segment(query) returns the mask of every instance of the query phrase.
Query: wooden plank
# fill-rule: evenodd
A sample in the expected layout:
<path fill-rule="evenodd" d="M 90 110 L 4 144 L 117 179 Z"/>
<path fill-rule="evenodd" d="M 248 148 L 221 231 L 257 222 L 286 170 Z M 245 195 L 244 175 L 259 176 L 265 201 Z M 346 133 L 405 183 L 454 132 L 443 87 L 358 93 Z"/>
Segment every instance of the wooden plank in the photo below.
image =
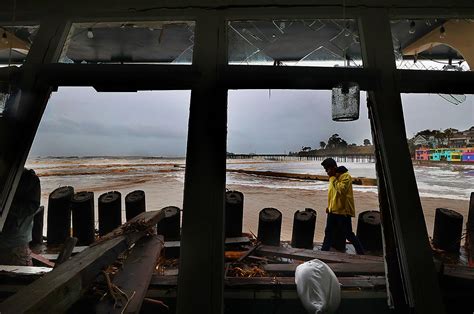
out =
<path fill-rule="evenodd" d="M 17 275 L 43 275 L 53 270 L 53 268 L 51 267 L 28 266 L 24 266 L 0 265 L 0 275 L 6 275 L 10 274 Z"/>
<path fill-rule="evenodd" d="M 118 303 L 115 307 L 114 300 L 108 295 L 96 306 L 96 313 L 139 313 L 144 298 L 148 289 L 149 284 L 156 265 L 157 260 L 163 247 L 164 240 L 163 236 L 151 236 L 142 238 L 136 243 L 127 259 L 124 261 L 123 266 L 113 278 L 112 283 L 122 290 L 128 298 L 128 303 Z"/>
<path fill-rule="evenodd" d="M 26 287 L 0 304 L 0 313 L 44 312 L 64 312 L 81 297 L 100 271 L 117 259 L 118 255 L 124 251 L 146 234 L 146 231 L 134 231 L 132 230 L 148 229 L 149 225 L 155 225 L 163 216 L 162 211 L 156 211 L 142 213 L 133 219 L 102 238 L 100 242 L 95 243 L 91 246 L 60 265 L 54 270 Z M 129 229 L 134 226 L 137 228 Z"/>
<path fill-rule="evenodd" d="M 32 259 L 40 263 L 41 265 L 54 268 L 55 267 L 55 263 L 50 261 L 50 260 L 46 258 L 41 255 L 37 254 L 33 252 L 30 253 Z"/>
<path fill-rule="evenodd" d="M 52 261 L 57 260 L 59 253 L 44 253 L 42 254 L 38 254 L 41 255 L 43 257 Z M 90 246 L 76 246 L 73 248 L 72 255 L 74 255 L 81 252 L 89 247 Z"/>
<path fill-rule="evenodd" d="M 94 246 L 103 242 L 125 234 L 127 234 L 138 231 L 145 231 L 156 226 L 156 224 L 164 218 L 164 213 L 161 209 L 156 211 L 150 211 L 144 212 L 136 216 L 109 233 L 103 236 L 96 241 L 90 246 Z"/>
<path fill-rule="evenodd" d="M 65 242 L 63 248 L 59 254 L 56 263 L 55 267 L 69 259 L 71 256 L 76 243 L 77 243 L 78 239 L 75 237 L 68 237 Z"/>
<path fill-rule="evenodd" d="M 385 275 L 385 270 L 384 265 L 381 261 L 380 263 L 359 263 L 355 264 L 347 263 L 328 263 L 328 265 L 338 277 L 346 277 L 360 275 L 367 275 L 371 276 L 380 275 Z M 262 266 L 264 270 L 269 273 L 279 273 L 291 276 L 294 276 L 295 271 L 298 264 L 267 264 Z"/>
<path fill-rule="evenodd" d="M 250 239 L 247 237 L 230 237 L 232 238 L 227 238 L 225 239 L 225 243 L 226 245 L 233 244 L 246 244 L 250 243 Z M 181 246 L 181 241 L 166 241 L 164 245 L 165 248 L 177 248 Z"/>
<path fill-rule="evenodd" d="M 128 248 L 127 236 L 120 236 L 90 248 L 75 256 L 59 266 L 54 270 L 21 290 L 0 304 L 0 312 L 5 313 L 42 312 L 64 312 L 75 302 L 79 299 L 89 285 L 100 271 L 115 260 L 119 254 Z"/>
<path fill-rule="evenodd" d="M 257 244 L 249 249 L 239 258 L 237 259 L 239 260 L 236 261 L 241 262 L 250 255 L 261 246 L 261 244 L 259 241 Z"/>
<path fill-rule="evenodd" d="M 310 180 L 329 181 L 329 177 L 324 175 L 304 174 L 292 173 L 288 173 L 269 171 L 262 171 L 239 169 L 227 169 L 227 172 L 232 172 L 258 175 L 272 177 L 279 177 L 301 179 L 306 180 Z M 353 177 L 353 184 L 359 185 L 370 186 L 377 186 L 377 180 L 373 178 L 357 177 Z"/>
<path fill-rule="evenodd" d="M 336 252 L 324 251 L 316 251 L 312 250 L 291 248 L 278 247 L 263 245 L 257 250 L 258 255 L 274 256 L 307 261 L 307 260 L 318 259 L 325 262 L 342 263 L 356 263 L 379 262 L 383 261 L 382 257 L 377 256 L 363 255 L 356 255 Z"/>
<path fill-rule="evenodd" d="M 296 286 L 294 277 L 227 277 L 224 282 L 226 289 L 235 288 L 267 289 L 270 286 L 277 286 L 282 289 L 290 288 L 295 290 Z M 381 276 L 362 276 L 360 277 L 339 277 L 338 279 L 341 284 L 343 289 L 352 289 L 356 288 L 365 289 L 385 289 L 385 277 Z M 175 287 L 177 284 L 177 276 L 164 276 L 154 275 L 150 283 L 150 290 L 159 288 L 160 287 L 166 288 Z"/>

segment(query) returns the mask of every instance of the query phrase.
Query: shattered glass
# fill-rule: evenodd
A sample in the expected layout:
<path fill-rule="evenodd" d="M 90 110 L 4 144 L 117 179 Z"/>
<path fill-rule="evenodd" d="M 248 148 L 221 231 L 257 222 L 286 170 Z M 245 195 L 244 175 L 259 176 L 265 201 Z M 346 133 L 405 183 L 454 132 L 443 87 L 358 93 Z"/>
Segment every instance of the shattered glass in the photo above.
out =
<path fill-rule="evenodd" d="M 228 63 L 234 65 L 276 65 L 299 66 L 362 66 L 360 43 L 356 20 L 332 20 L 324 19 L 302 20 L 282 20 L 262 20 L 228 21 Z"/>
<path fill-rule="evenodd" d="M 39 28 L 37 24 L 36 26 L 0 26 L 0 65 L 23 64 Z"/>
<path fill-rule="evenodd" d="M 126 64 L 130 63 L 161 64 L 192 64 L 195 25 L 195 21 L 141 21 L 137 22 L 110 22 L 88 23 L 74 23 L 69 33 L 59 62 L 64 63 L 111 63 Z"/>
<path fill-rule="evenodd" d="M 474 20 L 470 19 L 454 19 L 450 20 L 442 19 L 433 18 L 429 19 L 418 19 L 396 20 L 390 21 L 394 51 L 397 69 L 422 70 L 457 71 L 469 71 L 470 67 L 468 63 L 464 58 L 462 52 L 455 45 L 456 41 L 451 42 L 450 37 L 452 34 L 461 33 L 465 35 L 465 41 L 472 47 L 474 44 Z"/>

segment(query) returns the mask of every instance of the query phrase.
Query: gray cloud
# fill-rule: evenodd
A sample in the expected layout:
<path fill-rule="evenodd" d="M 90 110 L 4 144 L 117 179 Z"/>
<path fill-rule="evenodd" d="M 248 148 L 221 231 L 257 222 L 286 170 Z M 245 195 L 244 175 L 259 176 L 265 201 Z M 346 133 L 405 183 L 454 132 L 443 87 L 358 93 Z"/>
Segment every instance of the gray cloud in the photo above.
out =
<path fill-rule="evenodd" d="M 136 155 L 159 156 L 185 156 L 190 91 L 178 91 L 129 93 L 97 93 L 91 88 L 61 88 L 58 92 L 52 95 L 45 112 L 31 151 L 31 155 Z M 331 120 L 331 91 L 247 90 L 240 91 L 229 91 L 228 112 L 228 151 L 242 153 L 282 153 L 299 150 L 303 146 L 319 147 L 319 141 L 326 141 L 332 134 L 337 133 L 349 143 L 362 144 L 363 139 L 367 138 L 371 139 L 370 125 L 367 115 L 365 93 L 361 93 L 361 104 L 359 121 L 339 123 Z M 471 94 L 463 104 L 456 106 L 447 102 L 437 95 L 411 95 L 402 95 L 407 136 L 411 136 L 422 129 L 444 129 L 450 127 L 465 129 L 473 125 L 474 118 L 474 98 Z"/>

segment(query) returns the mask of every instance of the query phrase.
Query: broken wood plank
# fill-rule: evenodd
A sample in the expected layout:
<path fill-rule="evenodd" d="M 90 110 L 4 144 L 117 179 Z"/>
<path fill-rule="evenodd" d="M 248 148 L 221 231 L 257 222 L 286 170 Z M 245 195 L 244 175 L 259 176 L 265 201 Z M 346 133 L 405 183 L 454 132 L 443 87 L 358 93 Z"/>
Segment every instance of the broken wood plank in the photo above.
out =
<path fill-rule="evenodd" d="M 27 266 L 5 265 L 0 265 L 0 274 L 4 274 L 23 275 L 42 275 L 47 273 L 51 271 L 53 268 L 49 267 Z"/>
<path fill-rule="evenodd" d="M 369 276 L 384 275 L 385 273 L 384 263 L 374 263 L 328 263 L 328 265 L 335 274 L 339 277 L 347 277 L 359 275 L 371 275 Z M 268 264 L 263 266 L 264 270 L 269 273 L 277 273 L 284 274 L 290 276 L 294 276 L 296 268 L 299 264 Z"/>
<path fill-rule="evenodd" d="M 294 277 L 228 277 L 224 280 L 225 288 L 238 288 L 261 289 L 267 289 L 270 287 L 277 286 L 283 289 L 287 288 L 294 289 L 296 288 L 295 280 Z M 352 289 L 356 288 L 365 289 L 385 289 L 385 276 L 362 276 L 360 277 L 339 277 L 338 279 L 341 284 L 343 289 Z M 150 285 L 150 290 L 161 288 L 169 288 L 177 286 L 177 276 L 167 276 L 153 275 Z"/>
<path fill-rule="evenodd" d="M 70 258 L 72 254 L 74 248 L 78 240 L 76 237 L 68 237 L 65 241 L 63 248 L 59 254 L 58 258 L 56 262 L 55 267 L 56 267 L 60 264 L 61 264 Z"/>
<path fill-rule="evenodd" d="M 49 267 L 50 267 L 54 268 L 55 264 L 55 263 L 46 258 L 41 255 L 37 254 L 33 252 L 30 253 L 32 260 L 33 260 L 39 263 L 44 266 Z"/>
<path fill-rule="evenodd" d="M 112 232 L 114 236 L 93 245 L 82 252 L 76 255 L 36 281 L 22 289 L 17 293 L 10 297 L 0 304 L 0 310 L 1 314 L 8 313 L 39 312 L 49 313 L 54 312 L 64 312 L 82 296 L 99 272 L 117 259 L 118 255 L 124 251 L 146 234 L 147 231 L 132 231 L 124 229 L 121 235 L 117 232 Z M 134 218 L 145 226 L 149 224 L 155 224 L 163 216 L 161 211 L 142 213 Z"/>
<path fill-rule="evenodd" d="M 96 313 L 139 313 L 141 308 L 142 303 L 148 289 L 149 284 L 156 265 L 157 260 L 163 247 L 164 240 L 163 236 L 155 236 L 145 237 L 139 240 L 133 248 L 130 254 L 123 263 L 123 267 L 119 271 L 113 278 L 112 283 L 123 291 L 128 298 L 128 303 L 114 305 L 114 300 L 108 295 L 96 306 Z"/>
<path fill-rule="evenodd" d="M 252 254 L 253 254 L 253 252 L 261 246 L 261 244 L 259 241 L 256 245 L 251 248 L 236 261 L 241 262 L 246 258 Z"/>
<path fill-rule="evenodd" d="M 263 245 L 256 250 L 257 255 L 275 256 L 306 261 L 314 259 L 319 259 L 324 262 L 343 263 L 358 263 L 379 262 L 383 262 L 383 258 L 379 256 L 361 255 L 356 255 L 336 252 L 324 251 L 317 251 L 305 249 L 300 249 L 279 247 Z"/>
<path fill-rule="evenodd" d="M 41 253 L 43 254 L 38 254 L 45 258 L 51 260 L 49 261 L 54 261 L 58 259 L 59 255 L 59 253 Z M 76 246 L 73 248 L 72 255 L 74 255 L 81 252 L 89 247 L 90 246 Z"/>
<path fill-rule="evenodd" d="M 136 232 L 137 231 L 146 231 L 157 226 L 155 225 L 164 218 L 164 210 L 159 210 L 157 211 L 150 211 L 141 213 L 112 231 L 98 239 L 98 240 L 90 246 L 94 246 L 110 239 L 123 235 Z"/>
<path fill-rule="evenodd" d="M 250 243 L 250 239 L 247 237 L 234 237 L 230 238 L 226 238 L 225 240 L 225 244 L 227 245 L 232 244 L 246 244 Z M 164 245 L 165 248 L 173 248 L 180 247 L 180 241 L 166 241 Z"/>

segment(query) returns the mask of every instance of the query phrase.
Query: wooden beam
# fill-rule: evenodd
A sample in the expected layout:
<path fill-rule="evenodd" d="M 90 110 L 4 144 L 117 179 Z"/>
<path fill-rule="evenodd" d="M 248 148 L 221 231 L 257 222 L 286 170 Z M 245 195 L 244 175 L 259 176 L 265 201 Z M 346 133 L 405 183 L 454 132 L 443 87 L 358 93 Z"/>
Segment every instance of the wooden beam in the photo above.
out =
<path fill-rule="evenodd" d="M 130 64 L 123 65 L 111 64 L 48 64 L 38 68 L 38 75 L 40 79 L 55 87 L 62 86 L 92 86 L 98 91 L 127 91 L 150 90 L 184 90 L 191 89 L 193 85 L 199 81 L 200 76 L 193 66 L 170 65 L 144 65 L 138 64 L 134 65 Z"/>
<path fill-rule="evenodd" d="M 361 90 L 367 90 L 372 86 L 376 77 L 375 71 L 361 68 L 314 67 L 285 67 L 263 66 L 231 65 L 223 67 L 223 77 L 219 84 L 230 89 L 326 89 L 331 89 L 341 82 L 342 78 L 359 83 Z"/>
<path fill-rule="evenodd" d="M 294 277 L 227 277 L 225 280 L 225 288 L 228 289 L 235 288 L 268 289 L 268 287 L 278 287 L 282 289 L 290 288 L 291 289 L 296 289 L 296 286 Z M 343 289 L 351 289 L 355 288 L 366 289 L 385 289 L 385 277 L 381 276 L 362 276 L 360 277 L 340 277 L 338 279 L 341 284 Z M 176 276 L 165 276 L 153 275 L 150 285 L 150 290 L 157 289 L 160 287 L 167 288 L 175 287 L 177 284 L 177 280 Z"/>
<path fill-rule="evenodd" d="M 127 249 L 132 239 L 130 236 L 121 236 L 102 243 L 96 246 L 87 249 L 62 264 L 36 281 L 20 290 L 20 291 L 0 304 L 0 312 L 5 313 L 15 313 L 34 312 L 39 313 L 64 312 L 74 303 L 79 299 L 93 281 L 98 273 L 116 259 L 118 255 Z"/>
<path fill-rule="evenodd" d="M 389 307 L 393 309 L 394 307 L 400 310 L 400 312 L 406 312 L 408 309 L 406 303 L 405 295 L 400 274 L 400 268 L 394 228 L 391 216 L 390 205 L 388 201 L 386 180 L 386 176 L 383 171 L 382 160 L 380 150 L 375 150 L 376 164 L 376 170 L 378 185 L 378 193 L 379 207 L 381 214 L 381 223 L 384 258 L 384 262 L 386 270 L 387 299 Z M 374 147 L 379 147 L 379 140 L 380 136 L 377 136 L 377 131 L 374 125 L 374 120 L 372 100 L 370 95 L 367 100 L 368 110 L 373 142 Z"/>
<path fill-rule="evenodd" d="M 139 313 L 156 265 L 157 260 L 163 247 L 164 240 L 163 236 L 151 236 L 142 238 L 136 243 L 131 252 L 124 262 L 122 267 L 114 277 L 112 283 L 124 292 L 128 298 L 128 303 L 115 305 L 114 301 L 108 294 L 96 307 L 96 313 Z"/>
<path fill-rule="evenodd" d="M 389 16 L 387 10 L 381 9 L 366 9 L 362 15 L 359 25 L 364 63 L 366 67 L 380 70 L 376 87 L 370 93 L 372 101 L 373 121 L 381 155 L 383 171 L 386 181 L 389 206 L 397 248 L 400 254 L 401 276 L 406 294 L 409 307 L 413 313 L 444 313 L 444 308 L 430 248 L 427 232 L 407 144 L 401 100 L 394 77 L 396 72 Z"/>
<path fill-rule="evenodd" d="M 195 41 L 193 62 L 203 75 L 198 86 L 192 89 L 189 119 L 183 209 L 178 295 L 177 314 L 193 313 L 197 308 L 201 313 L 218 314 L 223 312 L 224 243 L 224 206 L 226 163 L 227 103 L 227 90 L 217 87 L 219 79 L 217 67 L 226 63 L 226 22 L 215 12 L 209 12 L 198 19 L 196 25 Z"/>
<path fill-rule="evenodd" d="M 474 69 L 474 24 L 468 20 L 460 19 L 455 19 L 447 21 L 438 27 L 432 30 L 403 49 L 402 53 L 405 55 L 416 55 L 439 45 L 446 45 L 454 49 L 462 55 L 464 59 L 469 65 L 470 69 Z M 441 26 L 445 29 L 445 33 L 444 37 L 440 37 L 440 30 Z"/>
<path fill-rule="evenodd" d="M 366 255 L 359 255 L 325 251 L 304 249 L 288 248 L 272 246 L 262 245 L 256 251 L 257 255 L 274 256 L 281 257 L 300 260 L 307 261 L 307 260 L 318 259 L 322 260 L 323 262 L 344 263 L 366 263 L 371 262 L 375 263 L 379 263 L 383 262 L 382 257 Z"/>
<path fill-rule="evenodd" d="M 37 72 L 32 71 L 21 76 L 17 86 L 21 91 L 14 93 L 11 105 L 6 109 L 0 122 L 0 157 L 0 230 L 1 230 L 8 214 L 12 200 L 31 146 L 44 110 L 52 89 L 37 79 Z M 58 59 L 67 31 L 68 22 L 53 14 L 49 19 L 44 21 L 26 58 L 25 65 L 34 67 L 42 64 L 54 62 Z"/>
<path fill-rule="evenodd" d="M 335 274 L 339 277 L 347 277 L 361 275 L 375 276 L 380 275 L 382 276 L 385 275 L 385 270 L 384 265 L 381 261 L 380 263 L 329 263 L 327 264 Z M 277 273 L 284 274 L 290 276 L 294 276 L 295 271 L 298 264 L 267 264 L 262 266 L 264 270 L 269 273 Z"/>
<path fill-rule="evenodd" d="M 51 272 L 26 287 L 0 304 L 0 312 L 5 313 L 42 312 L 64 312 L 81 297 L 100 271 L 117 259 L 118 255 L 127 249 L 145 235 L 150 226 L 154 226 L 163 216 L 162 210 L 142 213 L 102 238 L 94 244 L 60 265 Z"/>
<path fill-rule="evenodd" d="M 468 263 L 469 267 L 473 267 L 474 269 L 474 192 L 471 192 L 469 206 L 468 217 L 466 225 L 466 239 L 465 246 L 468 253 Z"/>

